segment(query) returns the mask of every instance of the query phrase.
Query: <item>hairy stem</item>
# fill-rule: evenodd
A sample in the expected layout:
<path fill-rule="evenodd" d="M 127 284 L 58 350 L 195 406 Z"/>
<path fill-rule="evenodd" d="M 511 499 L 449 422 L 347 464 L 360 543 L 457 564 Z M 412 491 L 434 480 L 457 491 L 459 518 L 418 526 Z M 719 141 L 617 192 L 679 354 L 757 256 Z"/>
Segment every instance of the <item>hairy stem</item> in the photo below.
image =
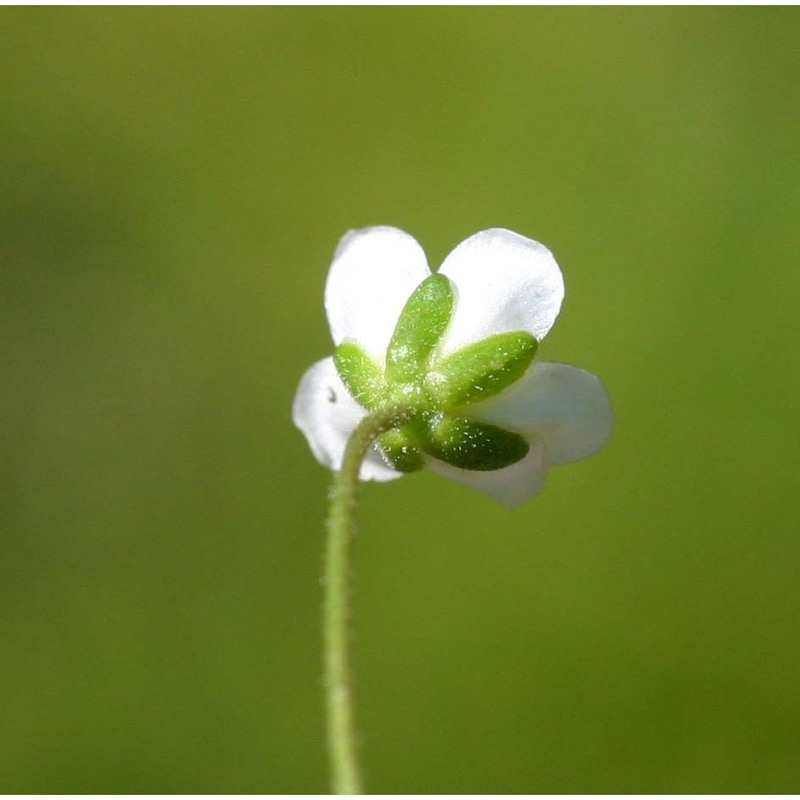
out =
<path fill-rule="evenodd" d="M 324 663 L 329 757 L 331 766 L 333 792 L 337 794 L 363 794 L 355 740 L 353 692 L 348 643 L 349 597 L 348 582 L 350 541 L 353 534 L 359 471 L 363 460 L 369 448 L 381 434 L 405 422 L 409 413 L 403 408 L 390 408 L 369 414 L 358 425 L 349 438 L 340 470 L 335 476 L 331 494 L 327 531 L 324 608 Z"/>

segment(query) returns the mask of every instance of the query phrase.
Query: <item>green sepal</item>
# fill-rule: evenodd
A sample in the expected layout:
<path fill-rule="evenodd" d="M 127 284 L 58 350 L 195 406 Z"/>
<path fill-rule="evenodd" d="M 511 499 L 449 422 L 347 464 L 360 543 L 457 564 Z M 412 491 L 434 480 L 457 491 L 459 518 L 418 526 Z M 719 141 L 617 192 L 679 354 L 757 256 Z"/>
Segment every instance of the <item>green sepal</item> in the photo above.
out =
<path fill-rule="evenodd" d="M 357 402 L 369 409 L 377 407 L 383 396 L 385 389 L 385 383 L 381 369 L 358 345 L 352 342 L 346 342 L 339 345 L 334 352 L 334 363 L 339 374 L 348 391 Z"/>
<path fill-rule="evenodd" d="M 419 285 L 410 296 L 400 315 L 387 350 L 386 365 L 386 378 L 389 383 L 404 383 L 420 379 L 424 373 L 429 356 L 449 324 L 453 308 L 453 292 L 447 276 L 432 274 Z"/>
<path fill-rule="evenodd" d="M 529 447 L 526 441 L 519 435 L 488 424 L 478 422 L 464 418 L 442 414 L 437 414 L 428 421 L 423 444 L 424 451 L 443 462 L 462 469 L 476 471 L 490 471 L 504 468 L 521 460 L 528 453 Z"/>
<path fill-rule="evenodd" d="M 494 396 L 519 379 L 531 364 L 537 351 L 537 340 L 528 332 L 516 331 L 494 335 L 458 350 L 434 365 L 426 380 L 426 387 L 441 408 L 450 409 L 471 404 Z"/>
<path fill-rule="evenodd" d="M 393 429 L 381 436 L 378 440 L 378 444 L 386 457 L 394 468 L 401 472 L 408 473 L 421 470 L 424 465 L 423 456 L 416 443 L 416 438 L 408 427 Z"/>

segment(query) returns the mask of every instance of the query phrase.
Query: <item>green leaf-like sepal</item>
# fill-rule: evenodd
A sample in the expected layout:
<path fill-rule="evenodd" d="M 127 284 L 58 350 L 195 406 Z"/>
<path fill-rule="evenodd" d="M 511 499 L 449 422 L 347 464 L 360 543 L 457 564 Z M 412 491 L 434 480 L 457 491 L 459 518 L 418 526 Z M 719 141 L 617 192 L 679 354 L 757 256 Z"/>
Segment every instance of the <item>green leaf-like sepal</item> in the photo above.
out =
<path fill-rule="evenodd" d="M 453 309 L 453 289 L 447 277 L 436 274 L 426 279 L 413 292 L 400 315 L 387 351 L 385 372 L 354 342 L 346 342 L 338 346 L 334 354 L 335 366 L 348 391 L 358 403 L 377 414 L 393 408 L 403 413 L 399 426 L 378 437 L 378 446 L 390 464 L 400 472 L 414 472 L 423 468 L 426 454 L 457 468 L 473 471 L 491 471 L 505 468 L 523 459 L 529 451 L 528 443 L 518 434 L 462 416 L 457 409 L 496 395 L 523 375 L 535 357 L 538 343 L 533 336 L 523 331 L 498 334 L 466 347 L 444 358 L 437 357 L 436 348 L 450 321 Z"/>
<path fill-rule="evenodd" d="M 336 349 L 333 357 L 336 368 L 342 380 L 352 397 L 363 406 L 369 409 L 375 409 L 382 399 L 385 389 L 385 383 L 381 369 L 356 343 L 346 342 L 339 345 Z"/>
<path fill-rule="evenodd" d="M 416 444 L 416 438 L 408 427 L 391 430 L 379 438 L 378 443 L 384 454 L 394 468 L 405 473 L 414 472 L 423 468 L 424 464 L 423 456 Z"/>
<path fill-rule="evenodd" d="M 449 324 L 453 307 L 453 293 L 448 277 L 434 273 L 423 281 L 410 296 L 398 320 L 387 351 L 386 366 L 386 378 L 389 383 L 405 383 L 420 380 L 424 374 L 429 356 Z"/>
<path fill-rule="evenodd" d="M 521 436 L 491 425 L 459 417 L 442 414 L 437 414 L 429 420 L 424 436 L 423 449 L 430 455 L 448 464 L 465 470 L 486 471 L 501 469 L 515 463 L 525 457 L 530 447 Z"/>
<path fill-rule="evenodd" d="M 426 387 L 441 408 L 448 410 L 461 406 L 465 406 L 494 396 L 519 379 L 531 364 L 537 351 L 537 341 L 530 333 L 520 331 L 494 335 L 458 350 L 434 365 L 426 380 Z"/>

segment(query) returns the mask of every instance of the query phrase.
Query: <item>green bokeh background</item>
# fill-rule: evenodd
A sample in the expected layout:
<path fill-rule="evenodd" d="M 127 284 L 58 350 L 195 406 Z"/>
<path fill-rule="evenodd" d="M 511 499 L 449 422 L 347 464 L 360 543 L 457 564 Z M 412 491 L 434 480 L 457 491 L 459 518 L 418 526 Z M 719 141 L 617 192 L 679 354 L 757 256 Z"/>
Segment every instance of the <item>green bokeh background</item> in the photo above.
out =
<path fill-rule="evenodd" d="M 800 786 L 800 494 L 798 490 L 798 301 L 800 294 L 800 18 L 797 9 L 5 9 L 1 11 L 0 303 L 2 524 L 0 571 L 0 789 L 7 792 L 326 792 L 327 785 L 320 679 L 321 556 L 328 477 L 288 418 L 293 393 L 305 367 L 332 351 L 321 296 L 332 251 L 346 229 L 382 222 L 415 234 L 436 265 L 459 240 L 484 227 L 505 226 L 549 244 L 564 270 L 568 296 L 542 357 L 579 364 L 602 376 L 615 403 L 616 431 L 608 448 L 591 460 L 553 470 L 544 494 L 514 513 L 459 485 L 426 473 L 364 490 L 354 573 L 359 726 L 369 789 L 376 792 L 793 792 Z"/>

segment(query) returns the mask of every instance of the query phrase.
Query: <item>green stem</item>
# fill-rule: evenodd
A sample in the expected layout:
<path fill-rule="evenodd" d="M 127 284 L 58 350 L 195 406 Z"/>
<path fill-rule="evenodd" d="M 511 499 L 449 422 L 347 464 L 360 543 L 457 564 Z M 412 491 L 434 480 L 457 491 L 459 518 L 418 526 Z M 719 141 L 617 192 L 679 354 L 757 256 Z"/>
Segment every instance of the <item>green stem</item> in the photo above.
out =
<path fill-rule="evenodd" d="M 337 794 L 363 794 L 356 750 L 353 711 L 353 693 L 348 651 L 348 632 L 347 625 L 349 616 L 348 587 L 349 546 L 352 535 L 360 466 L 369 448 L 381 434 L 403 423 L 409 414 L 403 408 L 390 408 L 367 415 L 352 433 L 348 441 L 340 471 L 335 475 L 330 503 L 325 571 L 324 620 L 324 662 L 329 752 L 331 767 L 333 792 Z"/>

